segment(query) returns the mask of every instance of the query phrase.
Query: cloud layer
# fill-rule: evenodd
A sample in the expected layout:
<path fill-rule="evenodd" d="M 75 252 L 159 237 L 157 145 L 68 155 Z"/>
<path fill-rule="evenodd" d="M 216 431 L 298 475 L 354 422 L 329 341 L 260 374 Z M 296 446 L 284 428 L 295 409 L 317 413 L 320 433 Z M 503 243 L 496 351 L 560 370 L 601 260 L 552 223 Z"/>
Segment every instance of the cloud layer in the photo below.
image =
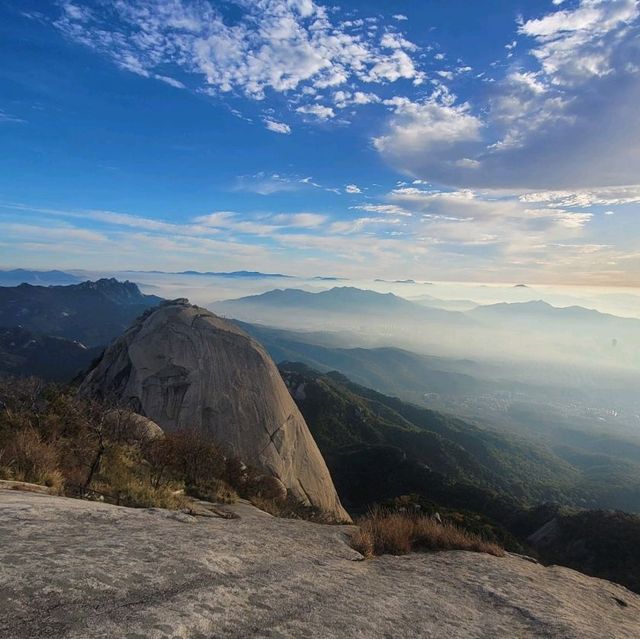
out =
<path fill-rule="evenodd" d="M 127 71 L 165 82 L 177 88 L 189 88 L 215 96 L 234 95 L 260 101 L 273 94 L 285 94 L 292 103 L 298 103 L 297 112 L 324 120 L 335 116 L 331 105 L 316 103 L 321 99 L 331 100 L 330 92 L 353 80 L 370 86 L 404 79 L 419 84 L 424 79 L 412 56 L 418 48 L 399 34 L 394 27 L 386 27 L 379 37 L 374 34 L 376 18 L 341 21 L 333 19 L 331 10 L 310 0 L 235 0 L 217 5 L 201 0 L 116 0 L 101 6 L 88 8 L 70 0 L 64 0 L 62 13 L 55 22 L 56 27 L 70 39 L 98 51 Z M 290 133 L 289 125 L 268 118 L 264 120 L 268 130 L 280 133 Z M 362 92 L 357 92 L 347 98 L 351 104 L 363 104 L 376 99 Z"/>
<path fill-rule="evenodd" d="M 522 189 L 567 189 L 637 184 L 640 167 L 640 68 L 639 9 L 637 0 L 582 0 L 574 9 L 557 10 L 542 17 L 519 24 L 520 48 L 527 47 L 527 53 L 515 58 L 509 53 L 510 61 L 502 76 L 488 86 L 484 104 L 461 102 L 449 91 L 439 86 L 429 98 L 419 100 L 398 100 L 391 106 L 394 112 L 385 133 L 375 139 L 375 146 L 391 164 L 415 176 L 444 184 L 478 187 Z"/>

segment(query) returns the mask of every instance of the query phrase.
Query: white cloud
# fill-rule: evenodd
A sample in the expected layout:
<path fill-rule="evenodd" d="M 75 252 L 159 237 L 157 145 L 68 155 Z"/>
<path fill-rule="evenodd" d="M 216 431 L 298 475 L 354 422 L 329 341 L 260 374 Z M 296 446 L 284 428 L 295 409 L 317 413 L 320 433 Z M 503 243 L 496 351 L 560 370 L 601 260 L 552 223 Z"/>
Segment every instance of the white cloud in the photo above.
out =
<path fill-rule="evenodd" d="M 547 203 L 522 202 L 517 197 L 465 190 L 447 191 L 405 185 L 388 192 L 381 202 L 351 207 L 372 214 L 348 219 L 313 212 L 283 213 L 241 213 L 233 211 L 217 211 L 180 221 L 170 222 L 110 211 L 58 211 L 15 205 L 16 218 L 5 222 L 7 206 L 0 207 L 0 234 L 3 251 L 20 251 L 21 259 L 40 260 L 45 254 L 58 263 L 81 267 L 89 253 L 94 263 L 122 269 L 123 259 L 130 268 L 199 268 L 205 271 L 212 254 L 235 267 L 292 272 L 290 265 L 295 264 L 294 272 L 335 272 L 343 274 L 411 276 L 426 269 L 441 276 L 502 281 L 506 278 L 534 281 L 580 281 L 584 283 L 634 283 L 633 274 L 640 265 L 640 253 L 633 243 L 625 248 L 615 248 L 600 238 L 601 228 L 590 229 L 591 213 L 550 207 Z M 101 222 L 100 232 L 88 227 L 96 220 Z M 72 217 L 74 226 L 59 220 Z"/>
<path fill-rule="evenodd" d="M 375 146 L 391 164 L 413 176 L 445 184 L 469 187 L 556 190 L 565 191 L 637 183 L 640 172 L 640 74 L 639 6 L 637 0 L 579 0 L 576 5 L 551 11 L 541 17 L 521 21 L 519 28 L 519 50 L 528 46 L 528 58 L 521 57 L 517 65 L 509 66 L 501 79 L 488 86 L 484 103 L 460 102 L 437 85 L 432 97 L 420 102 L 414 101 L 396 109 L 384 133 L 375 139 Z M 450 139 L 439 133 L 448 127 L 452 128 Z"/>
<path fill-rule="evenodd" d="M 392 82 L 402 79 L 412 79 L 414 84 L 418 85 L 423 82 L 425 77 L 423 73 L 418 71 L 410 55 L 404 50 L 400 48 L 393 48 L 390 54 L 379 58 L 366 74 L 363 75 L 362 79 L 368 82 L 383 83 L 387 81 Z"/>
<path fill-rule="evenodd" d="M 393 218 L 383 217 L 362 217 L 354 220 L 339 221 L 332 224 L 329 229 L 331 233 L 342 234 L 352 234 L 360 232 L 367 227 L 384 225 L 396 225 L 401 223 L 401 220 Z"/>
<path fill-rule="evenodd" d="M 281 214 L 270 217 L 269 220 L 277 225 L 285 227 L 302 228 L 315 228 L 320 226 L 327 221 L 327 216 L 314 213 L 297 213 L 293 214 Z"/>
<path fill-rule="evenodd" d="M 412 213 L 404 208 L 393 204 L 364 204 L 353 207 L 355 209 L 380 214 L 380 213 L 389 215 L 411 217 Z"/>
<path fill-rule="evenodd" d="M 353 92 L 340 90 L 334 93 L 333 98 L 336 108 L 342 109 L 352 105 L 363 105 L 382 102 L 379 96 L 373 93 L 360 91 Z"/>
<path fill-rule="evenodd" d="M 263 121 L 267 129 L 273 132 L 284 134 L 291 134 L 291 129 L 289 125 L 272 119 L 267 118 L 263 120 Z"/>
<path fill-rule="evenodd" d="M 62 3 L 62 8 L 66 16 L 73 20 L 80 22 L 87 22 L 91 17 L 91 13 L 89 9 L 77 5 L 71 2 L 66 1 Z"/>
<path fill-rule="evenodd" d="M 187 87 L 183 83 L 171 77 L 162 75 L 157 75 L 156 73 L 153 77 L 175 88 L 181 89 L 185 89 Z"/>
<path fill-rule="evenodd" d="M 87 229 L 78 228 L 67 225 L 61 226 L 40 226 L 33 224 L 10 223 L 2 225 L 3 233 L 20 240 L 31 239 L 41 243 L 57 242 L 61 241 L 74 241 L 76 240 L 93 243 L 106 241 L 106 236 L 101 233 Z"/>
<path fill-rule="evenodd" d="M 381 46 L 385 48 L 409 51 L 417 51 L 417 46 L 403 37 L 399 34 L 395 32 L 387 31 L 383 35 L 380 41 Z"/>
<path fill-rule="evenodd" d="M 414 186 L 401 186 L 389 192 L 386 197 L 389 204 L 371 206 L 363 205 L 362 209 L 382 211 L 389 206 L 389 213 L 398 215 L 400 210 L 413 217 L 408 221 L 414 235 L 419 234 L 435 245 L 458 246 L 491 246 L 496 253 L 507 256 L 519 255 L 519 259 L 535 254 L 539 256 L 544 252 L 541 247 L 554 243 L 571 241 L 577 244 L 584 240 L 592 214 L 548 207 L 532 208 L 530 203 L 521 202 L 517 196 L 484 194 L 467 189 L 453 191 L 418 188 Z"/>
<path fill-rule="evenodd" d="M 606 206 L 635 204 L 640 203 L 640 185 L 635 185 L 574 191 L 541 191 L 522 194 L 519 199 L 523 202 L 534 203 L 542 203 L 554 207 L 587 207 L 599 205 Z"/>
<path fill-rule="evenodd" d="M 315 117 L 320 120 L 327 120 L 335 117 L 335 113 L 332 108 L 317 104 L 312 104 L 299 107 L 295 110 L 299 113 L 307 115 L 311 115 Z"/>
<path fill-rule="evenodd" d="M 202 225 L 209 228 L 226 230 L 231 232 L 251 235 L 273 237 L 283 230 L 300 228 L 309 229 L 319 227 L 327 221 L 327 216 L 307 212 L 291 214 L 268 214 L 249 217 L 233 212 L 223 211 L 196 217 L 193 221 L 197 226 Z"/>
<path fill-rule="evenodd" d="M 406 15 L 400 14 L 396 14 L 392 16 L 395 20 L 400 21 L 404 21 L 408 20 L 408 17 Z"/>
<path fill-rule="evenodd" d="M 387 82 L 404 78 L 420 82 L 423 76 L 411 56 L 418 48 L 396 31 L 385 33 L 379 42 L 362 36 L 356 30 L 376 27 L 377 18 L 367 22 L 361 19 L 341 23 L 332 21 L 332 11 L 311 0 L 230 0 L 229 7 L 238 15 L 231 21 L 212 3 L 195 0 L 119 0 L 105 5 L 91 5 L 91 11 L 78 2 L 65 3 L 55 25 L 66 36 L 105 55 L 122 68 L 145 77 L 154 77 L 178 87 L 178 81 L 164 74 L 169 70 L 188 75 L 199 85 L 196 89 L 215 95 L 242 94 L 252 99 L 263 100 L 269 92 L 284 93 L 296 99 L 354 81 Z"/>
<path fill-rule="evenodd" d="M 394 114 L 389 123 L 387 132 L 373 140 L 374 145 L 388 160 L 409 172 L 413 172 L 412 167 L 425 161 L 429 163 L 432 156 L 438 162 L 454 162 L 468 155 L 466 151 L 470 143 L 475 143 L 480 137 L 482 122 L 470 112 L 470 106 L 466 103 L 455 105 L 450 94 L 437 94 L 422 102 L 413 102 L 406 98 L 395 98 L 384 102 L 393 108 Z"/>
<path fill-rule="evenodd" d="M 361 190 L 357 185 L 353 184 L 349 184 L 345 186 L 345 192 L 349 194 L 357 194 L 361 193 Z"/>

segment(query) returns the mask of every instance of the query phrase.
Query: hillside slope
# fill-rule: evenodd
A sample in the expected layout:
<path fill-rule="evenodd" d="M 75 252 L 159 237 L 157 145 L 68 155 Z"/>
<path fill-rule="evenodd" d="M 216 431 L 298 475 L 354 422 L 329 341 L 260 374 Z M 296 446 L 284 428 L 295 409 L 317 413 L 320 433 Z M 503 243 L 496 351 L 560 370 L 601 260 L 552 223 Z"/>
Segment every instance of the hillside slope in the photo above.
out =
<path fill-rule="evenodd" d="M 17 639 L 143 637 L 147 639 L 268 637 L 377 638 L 400 637 L 523 639 L 636 639 L 640 634 L 640 597 L 616 585 L 560 567 L 545 568 L 515 556 L 501 558 L 459 551 L 393 557 L 387 556 L 365 561 L 345 543 L 348 529 L 274 518 L 243 504 L 227 507 L 240 516 L 236 519 L 197 518 L 169 511 L 129 509 L 99 503 L 0 490 L 0 611 L 0 635 Z"/>
<path fill-rule="evenodd" d="M 36 376 L 49 380 L 64 382 L 68 381 L 89 365 L 93 359 L 99 355 L 100 347 L 88 348 L 76 341 L 56 337 L 37 335 L 17 325 L 17 327 L 0 328 L 0 375 Z"/>
<path fill-rule="evenodd" d="M 531 504 L 551 499 L 567 503 L 580 498 L 573 487 L 579 478 L 577 470 L 545 448 L 521 439 L 482 429 L 466 421 L 406 403 L 352 383 L 338 372 L 322 375 L 302 365 L 284 363 L 280 370 L 329 465 L 339 490 L 350 505 L 357 506 L 411 492 L 433 494 L 441 480 L 463 482 Z"/>
<path fill-rule="evenodd" d="M 529 541 L 547 563 L 558 563 L 592 575 L 614 580 L 640 594 L 640 556 L 638 552 L 638 541 L 640 537 L 640 516 L 614 511 L 594 511 L 564 512 L 560 510 L 546 524 L 529 536 Z"/>

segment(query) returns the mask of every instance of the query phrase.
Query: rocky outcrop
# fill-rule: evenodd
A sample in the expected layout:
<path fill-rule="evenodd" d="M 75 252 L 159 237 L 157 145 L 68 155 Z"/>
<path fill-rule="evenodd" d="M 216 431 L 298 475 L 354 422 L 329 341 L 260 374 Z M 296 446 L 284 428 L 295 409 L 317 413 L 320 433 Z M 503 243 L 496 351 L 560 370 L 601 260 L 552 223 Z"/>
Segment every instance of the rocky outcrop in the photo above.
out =
<path fill-rule="evenodd" d="M 448 639 L 637 639 L 640 635 L 640 597 L 615 584 L 560 567 L 545 567 L 516 556 L 499 557 L 460 551 L 382 557 L 365 561 L 347 544 L 348 528 L 273 518 L 243 503 L 226 507 L 240 517 L 236 519 L 197 517 L 162 510 L 130 509 L 95 502 L 0 490 L 0 637 L 15 639 L 85 639 L 254 638 L 387 639 L 417 638 Z"/>
<path fill-rule="evenodd" d="M 278 478 L 291 493 L 304 502 L 316 506 L 338 520 L 348 520 L 348 515 L 341 505 L 324 461 L 304 421 L 271 359 L 260 345 L 234 325 L 201 308 L 190 305 L 184 300 L 175 300 L 148 312 L 108 348 L 101 359 L 85 378 L 80 389 L 81 394 L 116 402 L 154 421 L 164 430 L 197 429 L 250 465 L 254 465 Z"/>
<path fill-rule="evenodd" d="M 105 418 L 106 423 L 112 432 L 116 432 L 121 436 L 126 431 L 127 440 L 143 443 L 147 443 L 163 437 L 164 433 L 158 424 L 148 418 L 127 409 L 115 408 L 106 413 Z"/>

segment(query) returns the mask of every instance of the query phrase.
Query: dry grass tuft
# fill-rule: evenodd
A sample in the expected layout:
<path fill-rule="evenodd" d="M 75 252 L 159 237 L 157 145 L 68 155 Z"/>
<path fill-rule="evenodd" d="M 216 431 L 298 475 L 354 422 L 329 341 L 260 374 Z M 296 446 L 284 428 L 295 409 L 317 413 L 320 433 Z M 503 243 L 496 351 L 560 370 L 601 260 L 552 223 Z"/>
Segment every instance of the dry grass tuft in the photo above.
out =
<path fill-rule="evenodd" d="M 236 491 L 225 481 L 214 477 L 194 485 L 187 486 L 186 492 L 188 496 L 208 502 L 230 504 L 237 502 L 239 497 Z"/>
<path fill-rule="evenodd" d="M 358 529 L 351 538 L 352 547 L 366 557 L 371 557 L 386 554 L 401 555 L 416 551 L 463 550 L 485 553 L 500 557 L 504 556 L 504 550 L 495 544 L 485 541 L 479 536 L 459 528 L 447 522 L 441 523 L 425 515 L 417 515 L 373 509 L 368 515 L 357 522 Z"/>

